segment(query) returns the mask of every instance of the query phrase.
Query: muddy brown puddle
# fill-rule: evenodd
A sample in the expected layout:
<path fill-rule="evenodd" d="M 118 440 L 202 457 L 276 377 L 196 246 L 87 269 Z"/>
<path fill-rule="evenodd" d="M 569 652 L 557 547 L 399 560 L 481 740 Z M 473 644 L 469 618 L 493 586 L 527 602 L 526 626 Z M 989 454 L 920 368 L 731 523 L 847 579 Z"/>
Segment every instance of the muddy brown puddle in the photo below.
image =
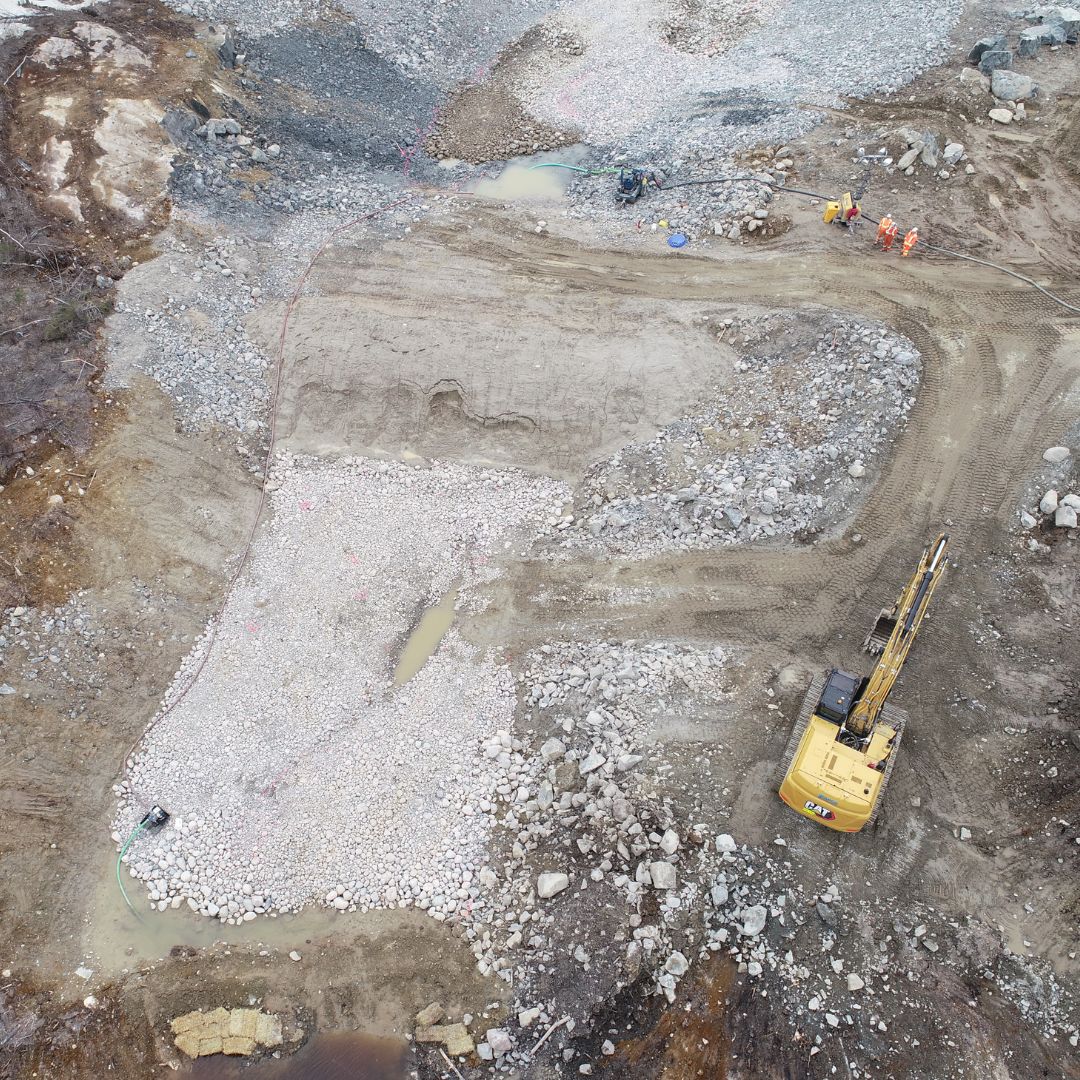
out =
<path fill-rule="evenodd" d="M 442 597 L 439 603 L 424 612 L 401 652 L 393 677 L 394 686 L 400 686 L 417 674 L 438 647 L 454 620 L 458 589 L 454 588 Z"/>
<path fill-rule="evenodd" d="M 286 1058 L 246 1065 L 241 1062 L 218 1056 L 195 1061 L 180 1074 L 197 1080 L 403 1080 L 406 1076 L 406 1044 L 400 1040 L 381 1038 L 354 1032 L 332 1032 L 314 1036 L 296 1053 Z"/>
<path fill-rule="evenodd" d="M 138 885 L 132 894 L 139 910 L 138 916 L 125 906 L 113 873 L 107 873 L 99 882 L 91 917 L 83 941 L 84 955 L 91 966 L 109 972 L 133 967 L 143 960 L 165 958 L 174 946 L 206 947 L 217 941 L 266 945 L 281 950 L 302 949 L 308 940 L 325 938 L 341 928 L 338 913 L 314 907 L 298 914 L 259 918 L 251 922 L 232 926 L 182 910 L 155 911 L 142 906 L 143 896 Z"/>

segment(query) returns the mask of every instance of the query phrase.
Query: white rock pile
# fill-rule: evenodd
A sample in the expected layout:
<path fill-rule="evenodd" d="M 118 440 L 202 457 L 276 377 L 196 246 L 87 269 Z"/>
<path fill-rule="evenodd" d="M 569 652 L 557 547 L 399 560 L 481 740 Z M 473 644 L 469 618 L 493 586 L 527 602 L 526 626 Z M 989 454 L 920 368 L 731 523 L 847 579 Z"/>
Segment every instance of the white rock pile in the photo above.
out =
<path fill-rule="evenodd" d="M 637 157 L 661 151 L 670 159 L 720 154 L 763 142 L 785 141 L 807 126 L 796 103 L 837 104 L 845 97 L 895 89 L 946 53 L 949 32 L 963 6 L 953 0 L 938 6 L 930 19 L 923 4 L 910 0 L 896 0 L 857 56 L 850 48 L 847 10 L 824 8 L 807 0 L 710 0 L 708 4 L 675 5 L 658 18 L 655 7 L 642 0 L 631 0 L 615 9 L 599 0 L 574 0 L 547 20 L 548 33 L 572 35 L 582 46 L 574 53 L 554 51 L 539 54 L 521 73 L 518 90 L 534 115 L 556 127 L 577 126 L 590 144 L 615 145 Z M 625 93 L 626 78 L 632 74 L 636 91 Z M 776 55 L 776 42 L 784 42 L 783 62 Z"/>
<path fill-rule="evenodd" d="M 492 782 L 476 752 L 479 741 L 510 725 L 515 704 L 511 674 L 449 632 L 435 656 L 405 685 L 394 686 L 395 656 L 423 609 L 458 583 L 465 603 L 471 586 L 497 572 L 492 559 L 535 534 L 535 529 L 566 497 L 561 485 L 513 471 L 494 472 L 449 465 L 427 468 L 347 459 L 332 466 L 282 457 L 274 473 L 273 518 L 252 553 L 248 569 L 229 598 L 207 666 L 186 696 L 150 730 L 118 792 L 117 838 L 125 838 L 148 807 L 159 802 L 174 818 L 159 834 L 140 835 L 127 857 L 132 874 L 144 881 L 157 908 L 186 905 L 205 915 L 233 922 L 318 901 L 340 910 L 413 903 L 445 918 L 470 897 L 490 821 L 482 806 Z M 178 675 L 167 700 L 177 700 L 202 654 L 196 649 Z"/>
<path fill-rule="evenodd" d="M 563 893 L 615 889 L 630 906 L 641 902 L 647 889 L 662 894 L 665 911 L 685 910 L 689 886 L 679 881 L 679 868 L 685 861 L 685 841 L 671 825 L 671 811 L 642 790 L 639 772 L 652 748 L 651 725 L 674 691 L 712 696 L 724 694 L 727 653 L 718 648 L 709 652 L 667 643 L 560 642 L 546 645 L 528 658 L 520 680 L 523 696 L 534 711 L 531 739 L 503 732 L 484 743 L 484 752 L 500 773 L 493 797 L 480 805 L 504 831 L 505 849 L 478 876 L 487 893 L 466 930 L 482 973 L 496 972 L 518 987 L 557 956 L 559 921 L 554 906 L 563 902 Z"/>
<path fill-rule="evenodd" d="M 243 319 L 263 302 L 263 289 L 256 281 L 254 253 L 232 239 L 224 236 L 202 247 L 172 239 L 164 256 L 124 277 L 115 310 L 107 324 L 110 352 L 107 386 L 129 386 L 133 370 L 151 376 L 174 401 L 184 430 L 206 430 L 212 423 L 244 433 L 259 433 L 265 425 L 271 392 L 267 374 L 273 362 L 246 331 Z"/>

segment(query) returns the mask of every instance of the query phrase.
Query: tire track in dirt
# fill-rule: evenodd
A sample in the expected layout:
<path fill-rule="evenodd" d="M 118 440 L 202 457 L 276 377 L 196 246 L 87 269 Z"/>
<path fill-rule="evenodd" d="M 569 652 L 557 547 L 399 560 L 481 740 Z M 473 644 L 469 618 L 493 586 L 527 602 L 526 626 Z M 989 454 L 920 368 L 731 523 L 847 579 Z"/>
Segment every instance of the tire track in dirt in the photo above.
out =
<path fill-rule="evenodd" d="M 1061 336 L 1056 326 L 1073 322 L 1063 311 L 1031 290 L 1007 284 L 992 271 L 972 265 L 948 266 L 948 284 L 938 287 L 943 268 L 940 262 L 825 256 L 814 259 L 740 259 L 738 265 L 701 258 L 674 259 L 585 250 L 552 237 L 514 236 L 493 241 L 479 228 L 468 233 L 442 230 L 439 239 L 455 250 L 500 263 L 510 273 L 530 277 L 546 288 L 597 289 L 664 300 L 798 307 L 821 303 L 894 325 L 913 340 L 923 354 L 923 376 L 907 426 L 898 436 L 879 480 L 852 518 L 846 534 L 861 533 L 860 545 L 838 536 L 807 547 L 735 548 L 661 556 L 643 560 L 581 558 L 531 561 L 509 571 L 518 615 L 511 626 L 499 619 L 498 633 L 511 634 L 520 650 L 569 622 L 619 636 L 671 636 L 711 640 L 721 637 L 803 651 L 835 641 L 868 592 L 886 602 L 880 582 L 900 581 L 931 529 L 949 520 L 957 557 L 970 558 L 1000 538 L 1016 488 L 1046 444 L 1066 427 L 1066 418 L 1054 415 L 1054 404 L 1077 377 L 1061 357 Z M 651 603 L 582 602 L 581 591 L 596 584 L 655 592 Z M 551 610 L 550 594 L 559 595 L 557 610 Z"/>

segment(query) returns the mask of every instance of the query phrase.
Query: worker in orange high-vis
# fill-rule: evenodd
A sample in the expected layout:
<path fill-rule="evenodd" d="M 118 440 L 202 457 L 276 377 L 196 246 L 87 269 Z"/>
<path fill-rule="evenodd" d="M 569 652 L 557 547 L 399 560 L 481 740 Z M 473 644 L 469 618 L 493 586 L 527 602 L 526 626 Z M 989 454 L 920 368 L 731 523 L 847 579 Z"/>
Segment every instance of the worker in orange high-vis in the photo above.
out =
<path fill-rule="evenodd" d="M 893 223 L 891 216 L 886 215 L 880 220 L 875 241 L 875 246 L 883 242 L 889 228 Z"/>
<path fill-rule="evenodd" d="M 890 252 L 898 236 L 898 225 L 894 222 L 890 221 L 882 240 L 882 248 L 883 252 Z"/>
<path fill-rule="evenodd" d="M 902 248 L 902 256 L 906 257 L 910 256 L 912 250 L 919 240 L 917 228 L 913 228 L 907 232 L 904 238 Z"/>

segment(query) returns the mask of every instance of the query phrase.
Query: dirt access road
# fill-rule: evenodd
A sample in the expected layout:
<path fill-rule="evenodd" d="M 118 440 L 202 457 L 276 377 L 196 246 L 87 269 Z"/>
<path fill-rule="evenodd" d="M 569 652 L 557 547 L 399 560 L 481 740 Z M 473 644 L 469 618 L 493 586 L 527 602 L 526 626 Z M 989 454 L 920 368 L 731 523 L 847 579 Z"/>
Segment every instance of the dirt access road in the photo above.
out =
<path fill-rule="evenodd" d="M 538 560 L 520 565 L 519 605 L 545 587 L 580 593 L 586 587 L 629 585 L 666 590 L 671 598 L 621 612 L 580 602 L 568 608 L 520 606 L 512 625 L 491 614 L 489 640 L 510 636 L 517 649 L 546 639 L 568 618 L 623 636 L 723 634 L 748 643 L 775 643 L 788 648 L 823 644 L 842 635 L 866 590 L 876 600 L 881 582 L 900 581 L 930 530 L 949 522 L 954 560 L 976 561 L 1010 524 L 1018 488 L 1044 447 L 1061 438 L 1071 419 L 1067 401 L 1080 369 L 1075 350 L 1080 319 L 1023 285 L 987 268 L 930 257 L 905 262 L 846 251 L 835 254 L 765 252 L 736 259 L 622 255 L 510 228 L 491 214 L 460 228 L 429 229 L 371 261 L 342 245 L 325 255 L 331 270 L 313 280 L 322 295 L 299 300 L 290 324 L 281 425 L 283 447 L 311 453 L 331 443 L 337 453 L 394 445 L 476 461 L 492 441 L 504 462 L 524 467 L 579 469 L 611 439 L 611 431 L 586 442 L 567 438 L 576 416 L 595 412 L 589 380 L 638 384 L 631 397 L 670 377 L 671 347 L 693 347 L 681 394 L 669 388 L 644 404 L 653 426 L 700 385 L 723 377 L 728 351 L 711 342 L 712 372 L 698 332 L 658 334 L 652 325 L 656 312 L 723 315 L 747 307 L 797 307 L 821 303 L 895 326 L 916 343 L 925 359 L 917 406 L 878 483 L 847 533 L 794 552 L 786 548 L 662 557 L 651 561 Z M 496 336 L 517 320 L 523 298 L 533 298 L 545 319 L 571 325 L 574 310 L 602 308 L 613 321 L 630 312 L 644 359 L 632 370 L 609 370 L 569 389 L 563 357 L 547 354 L 569 331 L 528 334 L 528 351 L 497 366 L 474 356 L 476 334 Z M 476 332 L 463 336 L 455 323 L 456 296 L 446 320 L 416 319 L 415 313 L 439 302 L 448 266 L 454 281 L 497 281 L 484 298 Z M 369 333 L 407 300 L 407 317 L 393 341 Z M 430 353 L 427 388 L 394 353 Z M 456 429 L 445 424 L 444 385 L 455 385 Z M 282 313 L 279 307 L 259 316 L 258 329 L 268 340 Z M 471 379 L 500 402 L 476 404 L 464 386 Z M 347 320 L 358 334 L 329 334 L 317 328 Z M 588 365 L 592 349 L 586 341 L 572 361 Z"/>

